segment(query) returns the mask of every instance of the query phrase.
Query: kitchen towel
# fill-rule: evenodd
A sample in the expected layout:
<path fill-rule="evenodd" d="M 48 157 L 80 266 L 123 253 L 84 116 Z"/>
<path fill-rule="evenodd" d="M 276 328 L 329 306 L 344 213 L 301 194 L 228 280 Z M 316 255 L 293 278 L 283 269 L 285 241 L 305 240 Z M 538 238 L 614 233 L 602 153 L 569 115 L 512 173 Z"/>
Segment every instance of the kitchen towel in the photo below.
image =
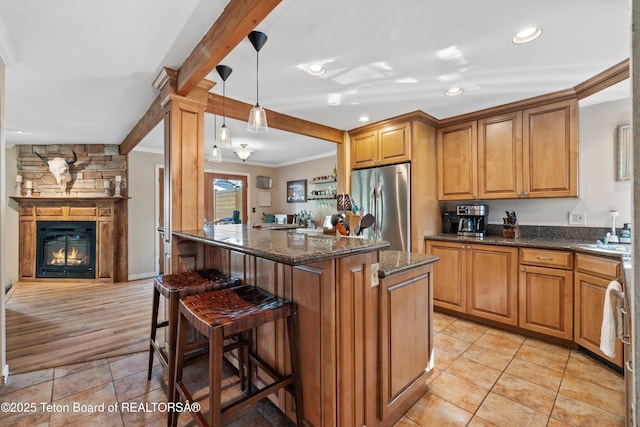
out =
<path fill-rule="evenodd" d="M 618 318 L 618 309 L 617 297 L 611 295 L 612 291 L 622 292 L 622 288 L 619 282 L 615 280 L 610 282 L 605 291 L 605 299 L 603 309 L 603 319 L 601 329 L 600 348 L 603 353 L 609 357 L 616 357 L 616 343 L 618 332 L 618 327 L 622 327 L 622 323 Z"/>

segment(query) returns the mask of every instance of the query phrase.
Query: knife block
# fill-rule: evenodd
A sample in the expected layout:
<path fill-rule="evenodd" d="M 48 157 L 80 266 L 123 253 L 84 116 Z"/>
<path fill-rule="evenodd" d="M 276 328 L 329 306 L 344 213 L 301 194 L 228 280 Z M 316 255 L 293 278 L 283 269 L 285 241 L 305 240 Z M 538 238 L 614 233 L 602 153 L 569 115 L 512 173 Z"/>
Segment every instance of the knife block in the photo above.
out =
<path fill-rule="evenodd" d="M 514 224 L 504 225 L 503 228 L 502 232 L 503 238 L 514 238 L 512 239 L 518 238 L 521 236 L 520 229 L 520 227 L 518 223 Z"/>

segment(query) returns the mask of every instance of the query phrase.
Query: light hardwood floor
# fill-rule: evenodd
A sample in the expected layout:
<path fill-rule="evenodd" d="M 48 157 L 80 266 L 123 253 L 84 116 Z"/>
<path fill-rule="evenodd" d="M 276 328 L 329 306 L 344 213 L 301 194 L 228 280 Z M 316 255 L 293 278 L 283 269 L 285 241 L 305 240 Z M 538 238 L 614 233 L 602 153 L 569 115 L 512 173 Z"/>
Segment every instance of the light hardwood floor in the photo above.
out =
<path fill-rule="evenodd" d="M 11 374 L 31 371 L 144 351 L 148 349 L 153 279 L 119 283 L 68 283 L 52 282 L 18 283 L 10 293 L 6 305 L 6 337 L 7 359 Z"/>

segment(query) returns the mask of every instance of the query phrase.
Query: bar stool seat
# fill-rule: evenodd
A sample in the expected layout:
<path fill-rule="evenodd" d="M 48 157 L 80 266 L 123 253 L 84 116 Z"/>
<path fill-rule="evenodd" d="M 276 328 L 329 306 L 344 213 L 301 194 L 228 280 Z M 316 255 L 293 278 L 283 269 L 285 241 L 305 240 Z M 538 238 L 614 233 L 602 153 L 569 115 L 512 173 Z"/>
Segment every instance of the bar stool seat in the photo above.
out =
<path fill-rule="evenodd" d="M 297 307 L 295 303 L 277 297 L 259 288 L 252 286 L 240 286 L 189 296 L 180 300 L 175 377 L 174 395 L 170 396 L 172 402 L 185 401 L 194 402 L 192 395 L 182 381 L 184 355 L 187 348 L 187 334 L 189 326 L 193 326 L 196 330 L 209 339 L 209 420 L 200 412 L 192 412 L 200 425 L 221 426 L 222 418 L 260 400 L 281 388 L 288 387 L 294 396 L 297 420 L 297 425 L 302 426 L 303 414 L 302 394 L 299 368 Z M 241 399 L 222 406 L 221 397 L 224 339 L 236 334 L 248 334 L 247 381 L 248 385 Z M 264 324 L 286 318 L 291 365 L 291 372 L 287 375 L 279 375 L 253 352 L 253 329 Z M 258 366 L 274 379 L 273 383 L 253 391 L 252 378 L 254 365 Z M 173 414 L 169 412 L 169 421 L 173 426 L 177 424 L 178 413 Z"/>
<path fill-rule="evenodd" d="M 156 353 L 164 368 L 168 370 L 168 391 L 171 396 L 174 383 L 176 338 L 179 308 L 179 299 L 187 296 L 214 290 L 227 288 L 240 285 L 240 279 L 226 275 L 215 269 L 202 270 L 156 276 L 154 283 L 148 370 L 148 380 L 151 379 L 154 357 Z M 160 296 L 166 298 L 168 317 L 166 321 L 158 322 Z M 168 328 L 166 337 L 167 347 L 157 341 L 156 337 L 158 328 Z M 242 378 L 242 368 L 240 374 Z"/>

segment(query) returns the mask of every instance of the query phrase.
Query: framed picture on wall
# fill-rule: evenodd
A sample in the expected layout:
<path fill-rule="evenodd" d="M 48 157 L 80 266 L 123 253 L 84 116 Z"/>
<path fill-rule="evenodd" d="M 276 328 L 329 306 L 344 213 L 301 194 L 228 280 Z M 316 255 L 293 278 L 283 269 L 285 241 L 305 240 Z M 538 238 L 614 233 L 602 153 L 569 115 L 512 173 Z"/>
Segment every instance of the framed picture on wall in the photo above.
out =
<path fill-rule="evenodd" d="M 631 129 L 630 125 L 622 125 L 617 126 L 616 151 L 616 181 L 627 181 L 631 180 L 633 167 L 632 163 L 632 148 Z"/>
<path fill-rule="evenodd" d="M 306 191 L 307 193 L 307 179 L 302 180 L 288 181 L 287 184 L 287 202 L 290 203 L 306 202 L 307 200 Z"/>

